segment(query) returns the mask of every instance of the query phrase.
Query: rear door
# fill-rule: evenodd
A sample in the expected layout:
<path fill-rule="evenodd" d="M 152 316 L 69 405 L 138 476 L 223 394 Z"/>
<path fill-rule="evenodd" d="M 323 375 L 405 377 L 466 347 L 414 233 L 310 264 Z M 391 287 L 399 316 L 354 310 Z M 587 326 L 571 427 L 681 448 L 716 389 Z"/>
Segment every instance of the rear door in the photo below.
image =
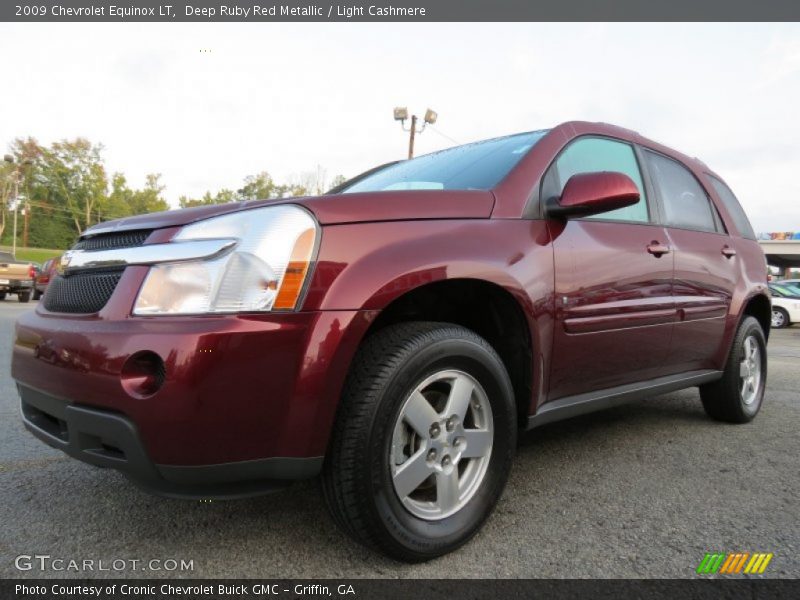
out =
<path fill-rule="evenodd" d="M 679 372 L 717 367 L 714 358 L 723 342 L 725 325 L 739 269 L 734 245 L 705 189 L 691 171 L 681 163 L 667 156 L 648 150 L 643 150 L 645 161 L 658 199 L 662 217 L 674 255 L 675 274 L 674 287 L 677 315 L 670 355 L 667 360 L 673 372 Z"/>
<path fill-rule="evenodd" d="M 589 218 L 550 222 L 554 248 L 556 324 L 554 334 L 553 360 L 548 400 L 663 376 L 676 312 L 672 296 L 673 258 L 664 228 L 657 224 L 655 208 L 643 178 L 637 153 L 631 144 L 607 138 L 583 137 L 574 141 L 564 149 L 545 176 L 542 192 L 543 197 L 559 195 L 570 176 L 583 172 L 614 171 L 625 173 L 637 184 L 641 197 L 639 204 Z"/>

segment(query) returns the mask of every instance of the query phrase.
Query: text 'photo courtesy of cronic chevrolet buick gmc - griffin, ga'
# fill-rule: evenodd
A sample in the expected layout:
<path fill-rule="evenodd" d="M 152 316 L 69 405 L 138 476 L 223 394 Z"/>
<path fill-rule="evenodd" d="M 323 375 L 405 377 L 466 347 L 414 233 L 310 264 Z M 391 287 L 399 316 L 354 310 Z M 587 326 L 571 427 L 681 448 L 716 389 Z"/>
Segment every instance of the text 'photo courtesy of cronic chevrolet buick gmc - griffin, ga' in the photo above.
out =
<path fill-rule="evenodd" d="M 628 130 L 605 124 L 572 121 L 553 128 L 486 140 L 375 168 L 317 197 L 286 198 L 193 208 L 131 217 L 90 227 L 60 260 L 37 307 L 18 318 L 11 370 L 20 392 L 22 420 L 33 436 L 79 460 L 121 471 L 136 484 L 157 494 L 190 498 L 233 498 L 278 490 L 298 479 L 319 477 L 326 502 L 339 527 L 361 543 L 402 561 L 424 561 L 456 549 L 480 529 L 501 495 L 513 463 L 518 433 L 550 422 L 692 386 L 710 418 L 735 423 L 750 422 L 761 408 L 767 374 L 767 339 L 774 320 L 764 255 L 733 191 L 707 165 Z"/>

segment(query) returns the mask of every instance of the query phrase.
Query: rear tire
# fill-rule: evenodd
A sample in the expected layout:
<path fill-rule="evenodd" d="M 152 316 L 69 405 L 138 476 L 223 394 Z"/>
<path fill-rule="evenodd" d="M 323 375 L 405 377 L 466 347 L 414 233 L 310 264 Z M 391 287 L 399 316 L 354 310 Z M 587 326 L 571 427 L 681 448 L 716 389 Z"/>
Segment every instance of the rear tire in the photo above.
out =
<path fill-rule="evenodd" d="M 0 301 L 5 300 L 6 298 L 7 292 L 0 292 Z"/>
<path fill-rule="evenodd" d="M 499 356 L 483 338 L 460 326 L 443 323 L 412 322 L 387 327 L 364 341 L 354 360 L 344 390 L 322 476 L 323 494 L 337 524 L 356 541 L 405 562 L 422 562 L 450 552 L 468 541 L 483 525 L 504 490 L 515 450 L 517 430 L 514 398 L 509 376 Z"/>
<path fill-rule="evenodd" d="M 763 401 L 767 374 L 767 363 L 766 340 L 760 324 L 755 318 L 746 315 L 737 330 L 722 378 L 718 381 L 700 386 L 701 399 L 706 413 L 716 420 L 734 423 L 745 423 L 751 421 L 757 414 Z"/>
<path fill-rule="evenodd" d="M 781 329 L 787 327 L 791 324 L 788 312 L 781 307 L 773 306 L 772 309 L 771 323 L 771 327 L 775 329 Z"/>
<path fill-rule="evenodd" d="M 37 290 L 33 292 L 33 299 L 37 301 L 40 300 L 44 292 Z"/>
<path fill-rule="evenodd" d="M 30 302 L 31 298 L 31 293 L 32 292 L 29 291 L 25 292 L 20 292 L 16 295 L 18 295 L 18 301 L 22 303 L 25 303 Z"/>

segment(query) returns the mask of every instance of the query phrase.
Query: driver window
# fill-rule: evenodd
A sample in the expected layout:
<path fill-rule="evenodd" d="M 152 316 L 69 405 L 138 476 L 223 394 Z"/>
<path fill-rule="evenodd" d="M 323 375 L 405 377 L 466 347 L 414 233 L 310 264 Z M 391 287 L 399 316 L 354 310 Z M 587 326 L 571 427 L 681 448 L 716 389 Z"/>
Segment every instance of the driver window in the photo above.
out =
<path fill-rule="evenodd" d="M 544 186 L 551 195 L 560 195 L 566 183 L 572 175 L 590 172 L 613 171 L 622 173 L 630 177 L 638 188 L 640 195 L 638 204 L 584 218 L 596 220 L 604 220 L 642 222 L 648 222 L 649 218 L 646 196 L 641 174 L 632 145 L 623 142 L 602 138 L 584 137 L 572 142 L 559 156 L 545 179 Z"/>

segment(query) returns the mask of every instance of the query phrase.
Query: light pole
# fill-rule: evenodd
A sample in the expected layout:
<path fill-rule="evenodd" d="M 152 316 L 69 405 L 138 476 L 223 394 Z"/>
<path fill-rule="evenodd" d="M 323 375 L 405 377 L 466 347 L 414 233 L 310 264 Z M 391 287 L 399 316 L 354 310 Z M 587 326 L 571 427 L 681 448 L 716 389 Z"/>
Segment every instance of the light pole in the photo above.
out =
<path fill-rule="evenodd" d="M 419 118 L 415 115 L 411 115 L 411 126 L 407 130 L 404 123 L 409 116 L 407 107 L 396 107 L 394 110 L 394 120 L 401 122 L 401 126 L 404 131 L 409 131 L 409 142 L 408 159 L 413 158 L 414 152 L 414 147 L 415 135 L 423 132 L 427 124 L 434 124 L 438 118 L 438 114 L 431 109 L 427 109 L 424 117 L 422 126 L 418 131 L 416 125 Z"/>

